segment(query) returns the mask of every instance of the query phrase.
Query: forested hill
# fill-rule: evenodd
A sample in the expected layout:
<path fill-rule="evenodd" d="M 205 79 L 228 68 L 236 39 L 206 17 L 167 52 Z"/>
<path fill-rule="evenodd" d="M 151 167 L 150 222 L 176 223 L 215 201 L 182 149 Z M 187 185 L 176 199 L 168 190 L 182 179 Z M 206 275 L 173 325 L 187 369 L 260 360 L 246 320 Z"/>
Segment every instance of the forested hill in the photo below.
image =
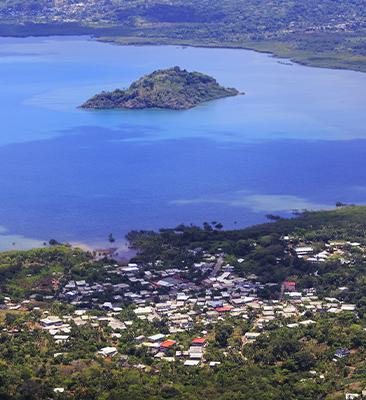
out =
<path fill-rule="evenodd" d="M 288 57 L 305 64 L 327 67 L 345 68 L 366 71 L 366 8 L 363 0 L 294 0 L 290 1 L 250 0 L 159 0 L 142 1 L 138 0 L 102 0 L 98 1 L 90 0 L 5 0 L 0 3 L 0 34 L 10 35 L 80 34 L 91 33 L 106 40 L 123 43 L 153 43 L 157 44 L 170 43 L 194 45 L 240 47 L 272 52 L 280 56 Z"/>
<path fill-rule="evenodd" d="M 238 95 L 240 93 L 235 89 L 221 87 L 214 78 L 197 72 L 189 72 L 178 67 L 156 71 L 139 79 L 131 85 L 129 89 L 125 90 L 116 90 L 112 92 L 103 92 L 95 96 L 82 105 L 82 108 L 89 109 L 134 109 L 157 108 L 180 110 L 192 108 L 204 102 L 225 97 Z"/>

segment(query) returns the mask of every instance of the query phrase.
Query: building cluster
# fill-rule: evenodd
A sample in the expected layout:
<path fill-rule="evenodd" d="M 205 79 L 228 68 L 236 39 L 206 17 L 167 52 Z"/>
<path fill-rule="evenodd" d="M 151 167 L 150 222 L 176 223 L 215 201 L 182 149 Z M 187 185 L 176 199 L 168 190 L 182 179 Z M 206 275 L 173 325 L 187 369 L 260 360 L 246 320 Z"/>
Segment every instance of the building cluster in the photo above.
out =
<path fill-rule="evenodd" d="M 249 343 L 253 343 L 261 335 L 266 334 L 268 325 L 275 320 L 290 329 L 316 324 L 315 321 L 307 317 L 309 310 L 313 316 L 316 313 L 325 313 L 356 312 L 356 306 L 352 304 L 346 304 L 335 298 L 325 298 L 320 300 L 312 290 L 296 292 L 296 284 L 292 282 L 284 282 L 284 299 L 268 301 L 259 298 L 252 287 L 250 295 L 232 296 L 225 296 L 226 292 L 219 292 L 216 296 L 212 296 L 212 289 L 208 289 L 202 297 L 196 296 L 192 293 L 179 292 L 155 302 L 150 301 L 146 304 L 135 304 L 133 311 L 134 317 L 129 320 L 121 317 L 121 308 L 114 307 L 111 302 L 108 306 L 102 305 L 106 311 L 97 316 L 93 315 L 90 309 L 78 309 L 71 315 L 55 316 L 44 312 L 39 321 L 39 327 L 49 333 L 58 345 L 73 339 L 72 332 L 72 326 L 90 326 L 96 329 L 109 328 L 111 341 L 107 347 L 101 348 L 98 354 L 105 357 L 113 357 L 118 354 L 118 341 L 121 337 L 122 332 L 131 328 L 140 321 L 152 324 L 157 321 L 165 321 L 170 333 L 157 332 L 152 335 L 141 335 L 134 338 L 137 347 L 143 347 L 153 358 L 168 361 L 181 361 L 187 366 L 195 366 L 205 363 L 205 350 L 208 343 L 207 337 L 208 330 L 201 330 L 202 337 L 193 337 L 190 346 L 185 348 L 180 345 L 178 338 L 180 333 L 191 333 L 198 326 L 211 326 L 230 317 L 245 320 L 250 324 L 250 330 L 243 335 L 242 340 L 243 346 Z M 211 361 L 208 365 L 213 366 L 217 365 L 218 361 Z"/>
<path fill-rule="evenodd" d="M 310 241 L 301 241 L 286 235 L 283 239 L 287 244 L 287 251 L 294 253 L 297 257 L 316 264 L 332 260 L 338 260 L 343 264 L 350 264 L 354 262 L 355 257 L 355 253 L 366 254 L 366 247 L 362 244 L 358 242 L 346 241 L 331 241 L 323 244 L 313 243 Z"/>
<path fill-rule="evenodd" d="M 336 298 L 318 298 L 315 289 L 298 290 L 295 281 L 285 281 L 282 285 L 281 298 L 277 300 L 266 300 L 260 297 L 258 291 L 266 287 L 257 281 L 257 277 L 253 274 L 245 278 L 237 276 L 233 266 L 224 263 L 223 254 L 205 254 L 205 261 L 194 264 L 193 268 L 205 272 L 205 278 L 198 283 L 183 279 L 180 270 L 173 268 L 166 270 L 147 270 L 142 266 L 132 263 L 127 265 L 107 264 L 103 267 L 107 272 L 107 283 L 88 283 L 84 280 L 67 282 L 60 287 L 59 299 L 74 305 L 77 310 L 71 315 L 49 315 L 47 311 L 39 318 L 39 327 L 49 333 L 58 345 L 73 339 L 72 326 L 90 326 L 96 329 L 108 327 L 110 343 L 98 352 L 99 356 L 112 357 L 118 354 L 118 343 L 123 331 L 131 329 L 141 321 L 151 326 L 158 321 L 164 321 L 167 333 L 157 332 L 152 335 L 141 335 L 135 338 L 135 346 L 144 348 L 153 358 L 169 361 L 181 361 L 187 366 L 195 366 L 205 363 L 205 351 L 208 343 L 207 336 L 210 327 L 229 318 L 234 318 L 247 321 L 251 329 L 242 336 L 242 346 L 254 342 L 261 335 L 266 334 L 268 325 L 275 322 L 292 329 L 315 324 L 308 316 L 324 313 L 356 312 L 356 304 L 347 304 Z M 180 334 L 196 332 L 198 326 L 202 328 L 200 337 L 193 337 L 190 346 L 182 346 L 178 339 Z M 309 248 L 297 247 L 293 249 L 299 257 L 310 257 L 314 255 Z M 29 307 L 30 300 L 20 304 L 13 304 L 7 297 L 4 304 L 10 309 Z M 123 319 L 122 312 L 127 301 L 133 316 Z M 218 361 L 211 361 L 210 366 L 216 366 Z M 120 283 L 113 283 L 108 280 L 116 281 L 118 276 Z M 105 301 L 106 295 L 109 295 L 109 300 Z"/>
<path fill-rule="evenodd" d="M 113 15 L 110 1 L 106 0 L 55 0 L 51 2 L 47 1 L 40 1 L 38 6 L 27 7 L 20 3 L 11 3 L 6 7 L 0 8 L 0 18 L 19 21 L 27 20 L 31 18 L 32 22 L 43 23 L 48 23 L 52 22 L 61 23 L 67 23 L 82 22 L 87 24 L 110 22 Z"/>
<path fill-rule="evenodd" d="M 91 26 L 115 23 L 129 22 L 129 16 L 133 16 L 137 9 L 129 2 L 117 2 L 110 0 L 39 0 L 37 5 L 33 4 L 28 6 L 26 2 L 8 2 L 0 8 L 0 19 L 19 22 L 31 21 L 33 23 L 80 23 Z M 251 32 L 252 35 L 257 35 L 263 39 L 270 39 L 297 34 L 328 33 L 350 33 L 364 29 L 365 23 L 365 16 L 356 14 L 345 16 L 342 12 L 330 19 L 325 17 L 323 21 L 314 22 L 305 18 L 284 20 L 278 24 L 269 25 L 255 33 Z M 238 15 L 238 22 L 242 17 Z M 141 22 L 143 15 L 139 19 Z M 211 32 L 212 36 L 216 32 Z"/>
<path fill-rule="evenodd" d="M 73 305 L 75 312 L 53 315 L 38 306 L 35 295 L 20 303 L 15 303 L 8 296 L 4 300 L 3 309 L 20 310 L 32 309 L 40 314 L 35 328 L 45 330 L 60 347 L 60 355 L 63 345 L 74 339 L 74 327 L 86 326 L 103 331 L 108 339 L 107 345 L 98 350 L 97 355 L 103 357 L 124 357 L 119 348 L 124 332 L 135 332 L 136 326 L 165 327 L 152 333 L 149 329 L 134 338 L 135 347 L 143 349 L 156 360 L 179 361 L 188 366 L 207 364 L 213 367 L 220 363 L 205 356 L 210 345 L 212 326 L 226 320 L 246 321 L 249 327 L 241 339 L 243 346 L 255 342 L 259 336 L 266 335 L 273 323 L 292 329 L 315 324 L 317 315 L 324 313 L 334 314 L 344 312 L 357 313 L 356 305 L 332 297 L 318 298 L 315 288 L 298 289 L 296 281 L 287 280 L 282 283 L 281 294 L 277 301 L 261 298 L 261 290 L 276 283 L 261 284 L 255 274 L 239 277 L 234 266 L 225 261 L 225 255 L 221 253 L 213 254 L 202 252 L 202 260 L 186 268 L 163 268 L 160 262 L 155 266 L 132 263 L 124 264 L 105 262 L 101 266 L 102 273 L 97 280 L 57 280 L 57 294 L 49 298 Z M 322 248 L 310 242 L 301 242 L 286 235 L 283 239 L 286 244 L 285 251 L 310 262 L 322 263 L 336 256 L 346 265 L 352 262 L 353 251 L 364 252 L 362 244 L 350 242 L 332 242 L 324 244 Z M 189 344 L 179 342 L 182 335 L 191 339 Z M 348 287 L 339 287 L 340 292 L 348 291 Z M 245 260 L 237 259 L 239 264 Z M 335 358 L 345 355 L 340 353 Z"/>

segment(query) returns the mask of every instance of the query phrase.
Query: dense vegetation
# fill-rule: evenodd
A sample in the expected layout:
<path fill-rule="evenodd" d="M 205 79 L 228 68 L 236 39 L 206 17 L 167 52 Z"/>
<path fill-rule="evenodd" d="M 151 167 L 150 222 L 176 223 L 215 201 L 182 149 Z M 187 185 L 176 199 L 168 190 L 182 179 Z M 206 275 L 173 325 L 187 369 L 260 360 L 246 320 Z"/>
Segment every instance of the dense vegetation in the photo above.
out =
<path fill-rule="evenodd" d="M 0 253 L 0 305 L 6 295 L 16 300 L 28 298 L 33 295 L 37 295 L 36 299 L 41 300 L 45 297 L 55 295 L 60 284 L 64 282 L 68 279 L 92 279 L 99 270 L 100 264 L 93 261 L 90 254 L 77 249 L 73 249 L 68 246 L 58 245 L 51 247 L 26 251 L 9 251 Z"/>
<path fill-rule="evenodd" d="M 105 360 L 95 356 L 96 349 L 106 343 L 106 335 L 101 331 L 92 331 L 88 328 L 74 328 L 75 340 L 66 346 L 67 354 L 63 356 L 53 357 L 63 346 L 55 345 L 49 335 L 29 328 L 36 317 L 36 311 L 28 316 L 10 313 L 0 326 L 10 329 L 22 329 L 19 335 L 4 332 L 0 334 L 0 398 L 6 400 L 74 399 L 79 400 L 161 400 L 165 399 L 190 400 L 200 400 L 206 398 L 222 400 L 234 399 L 243 400 L 325 400 L 344 399 L 344 388 L 362 388 L 365 384 L 365 333 L 360 322 L 346 316 L 330 319 L 319 320 L 316 326 L 292 330 L 273 328 L 272 332 L 252 346 L 248 346 L 240 356 L 238 337 L 245 329 L 245 322 L 237 325 L 229 333 L 225 324 L 218 325 L 214 331 L 217 336 L 227 333 L 231 347 L 226 356 L 222 356 L 222 365 L 217 368 L 188 368 L 176 363 L 170 364 L 166 363 L 158 364 L 148 355 L 133 355 L 133 341 L 128 342 L 132 359 L 146 361 L 147 369 L 134 368 L 115 360 Z M 351 357 L 336 363 L 332 361 L 334 350 L 339 346 L 349 346 L 354 349 Z M 221 346 L 218 341 L 207 350 L 214 357 L 220 352 Z M 52 392 L 55 387 L 68 388 L 67 392 L 60 394 Z M 316 371 L 314 376 L 308 371 Z"/>
<path fill-rule="evenodd" d="M 126 90 L 116 90 L 112 92 L 103 92 L 95 96 L 82 105 L 82 108 L 91 109 L 119 109 L 123 108 L 132 109 L 157 108 L 181 110 L 192 108 L 204 102 L 225 97 L 238 95 L 238 91 L 234 89 L 225 88 L 219 85 L 215 79 L 203 74 L 196 72 L 189 72 L 178 67 L 156 71 L 139 79 L 135 82 Z"/>
<path fill-rule="evenodd" d="M 108 40 L 124 43 L 170 43 L 194 45 L 243 47 L 272 52 L 277 55 L 292 58 L 299 62 L 327 67 L 347 68 L 366 71 L 366 14 L 363 0 L 324 0 L 320 2 L 315 0 L 272 1 L 268 0 L 205 0 L 198 2 L 194 0 L 153 0 L 149 1 L 133 0 L 105 0 L 101 1 L 47 0 L 32 1 L 18 0 L 7 0 L 0 3 L 0 21 L 4 24 L 0 28 L 0 34 L 25 35 L 55 33 L 64 34 L 91 33 Z"/>
<path fill-rule="evenodd" d="M 85 400 L 161 400 L 165 399 L 198 400 L 206 398 L 224 400 L 232 399 L 245 400 L 326 400 L 344 399 L 344 388 L 362 388 L 365 383 L 365 363 L 363 358 L 365 337 L 361 323 L 344 318 L 320 321 L 316 327 L 296 330 L 274 329 L 272 334 L 260 341 L 241 356 L 234 356 L 235 338 L 245 326 L 237 326 L 235 334 L 228 335 L 234 349 L 224 358 L 221 366 L 216 369 L 207 367 L 190 369 L 181 365 L 164 363 L 158 367 L 151 359 L 147 370 L 123 366 L 114 360 L 104 360 L 96 357 L 94 351 L 106 341 L 101 332 L 91 335 L 86 328 L 79 329 L 80 340 L 69 345 L 67 356 L 54 358 L 53 354 L 59 349 L 46 334 L 28 331 L 26 319 L 23 315 L 8 319 L 7 326 L 22 328 L 24 333 L 14 336 L 4 333 L 0 334 L 0 341 L 7 344 L 0 347 L 0 397 L 5 400 L 38 400 L 47 398 Z M 332 362 L 333 351 L 340 345 L 352 345 L 355 353 L 346 360 L 336 363 Z M 68 393 L 58 394 L 52 393 L 55 386 L 69 389 Z M 214 354 L 221 349 L 218 344 L 209 349 Z M 225 330 L 225 326 L 219 326 L 216 333 Z M 311 375 L 308 371 L 318 371 L 316 375 Z"/>

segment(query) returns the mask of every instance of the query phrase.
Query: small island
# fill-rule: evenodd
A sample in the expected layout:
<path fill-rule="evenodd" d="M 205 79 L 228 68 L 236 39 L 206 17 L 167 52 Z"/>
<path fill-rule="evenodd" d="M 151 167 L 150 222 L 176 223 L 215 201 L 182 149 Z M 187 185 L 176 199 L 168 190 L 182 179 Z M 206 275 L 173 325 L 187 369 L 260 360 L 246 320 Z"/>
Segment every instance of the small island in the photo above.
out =
<path fill-rule="evenodd" d="M 178 110 L 183 110 L 192 108 L 202 103 L 226 97 L 239 95 L 239 91 L 233 88 L 226 88 L 222 86 L 213 78 L 207 75 L 197 72 L 189 72 L 178 67 L 162 70 L 158 70 L 148 75 L 144 76 L 132 84 L 128 89 L 124 90 L 117 89 L 111 92 L 103 92 L 94 96 L 83 104 L 80 108 L 89 109 L 137 109 L 156 108 Z"/>

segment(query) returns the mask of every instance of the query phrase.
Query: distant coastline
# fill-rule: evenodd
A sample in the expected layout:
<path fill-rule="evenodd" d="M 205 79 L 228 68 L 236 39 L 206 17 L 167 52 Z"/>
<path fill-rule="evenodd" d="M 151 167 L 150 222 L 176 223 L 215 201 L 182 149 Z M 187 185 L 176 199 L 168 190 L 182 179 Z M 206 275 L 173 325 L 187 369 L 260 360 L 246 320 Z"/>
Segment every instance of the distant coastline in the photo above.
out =
<path fill-rule="evenodd" d="M 50 24 L 24 24 L 20 25 L 12 24 L 0 24 L 0 37 L 12 37 L 16 38 L 64 36 L 88 36 L 93 40 L 105 43 L 129 46 L 145 46 L 149 45 L 164 46 L 168 45 L 189 47 L 249 50 L 270 55 L 277 58 L 286 60 L 297 64 L 311 67 L 341 70 L 348 70 L 366 73 L 366 56 L 356 55 L 351 56 L 330 51 L 325 51 L 320 53 L 316 53 L 309 51 L 294 50 L 283 41 L 270 41 L 261 40 L 255 41 L 247 40 L 239 42 L 223 42 L 204 40 L 206 41 L 191 39 L 176 39 L 168 37 L 138 36 L 132 36 L 128 30 L 122 27 L 94 27 L 82 26 L 76 23 Z"/>

